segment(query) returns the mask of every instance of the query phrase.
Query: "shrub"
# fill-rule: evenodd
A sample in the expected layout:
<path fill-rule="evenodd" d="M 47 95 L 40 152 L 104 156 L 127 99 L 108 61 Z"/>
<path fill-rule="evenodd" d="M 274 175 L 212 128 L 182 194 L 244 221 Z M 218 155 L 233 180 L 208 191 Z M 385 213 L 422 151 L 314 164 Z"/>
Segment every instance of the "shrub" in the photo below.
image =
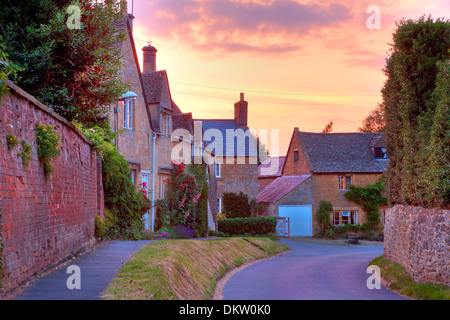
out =
<path fill-rule="evenodd" d="M 16 136 L 12 134 L 7 134 L 7 142 L 8 150 L 12 151 L 18 144 L 19 143 Z"/>
<path fill-rule="evenodd" d="M 43 165 L 46 178 L 48 179 L 53 171 L 53 167 L 52 163 L 53 159 L 57 157 L 60 153 L 60 149 L 59 145 L 60 137 L 52 125 L 36 124 L 36 131 L 37 153 L 39 159 Z"/>
<path fill-rule="evenodd" d="M 224 211 L 227 212 L 227 216 L 231 218 L 246 217 L 251 217 L 251 207 L 249 203 L 249 199 L 247 195 L 242 192 L 238 194 L 230 192 L 223 194 L 223 203 Z"/>
<path fill-rule="evenodd" d="M 331 222 L 330 221 L 330 215 L 333 210 L 331 203 L 327 201 L 321 201 L 319 205 L 319 208 L 316 214 L 316 218 L 318 222 L 319 226 L 319 231 L 318 236 L 321 237 L 333 238 L 334 236 L 334 230 L 332 230 Z"/>
<path fill-rule="evenodd" d="M 102 146 L 102 171 L 104 188 L 105 202 L 105 206 L 118 216 L 115 226 L 122 232 L 129 231 L 132 226 L 143 229 L 142 216 L 141 212 L 142 204 L 142 197 L 137 191 L 131 179 L 129 164 L 123 156 L 119 154 L 115 146 L 111 143 L 104 143 Z"/>
<path fill-rule="evenodd" d="M 22 162 L 24 167 L 26 168 L 29 166 L 31 159 L 31 154 L 32 146 L 28 144 L 27 144 L 25 140 L 22 140 L 21 142 L 23 151 L 19 153 L 18 156 L 22 158 Z"/>
<path fill-rule="evenodd" d="M 106 225 L 104 221 L 97 215 L 95 217 L 95 237 L 97 238 L 101 238 L 104 236 L 106 228 Z"/>
<path fill-rule="evenodd" d="M 218 220 L 218 231 L 231 235 L 236 235 L 249 234 L 253 235 L 262 234 L 271 234 L 276 232 L 276 227 L 277 221 L 275 217 L 264 217 L 252 218 L 248 217 L 246 218 L 238 218 L 222 219 Z"/>

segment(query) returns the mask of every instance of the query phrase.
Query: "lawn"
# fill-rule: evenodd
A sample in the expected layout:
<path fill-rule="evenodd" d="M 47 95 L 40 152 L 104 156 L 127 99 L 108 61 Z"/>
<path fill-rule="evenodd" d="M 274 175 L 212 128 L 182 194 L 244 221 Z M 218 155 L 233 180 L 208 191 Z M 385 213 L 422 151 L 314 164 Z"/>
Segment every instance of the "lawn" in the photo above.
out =
<path fill-rule="evenodd" d="M 400 264 L 392 262 L 384 258 L 384 256 L 380 256 L 373 260 L 369 265 L 376 265 L 380 267 L 381 275 L 385 283 L 384 284 L 390 289 L 406 297 L 417 300 L 450 300 L 450 288 L 442 285 L 432 284 L 419 284 L 415 282 L 405 268 Z"/>
<path fill-rule="evenodd" d="M 138 252 L 120 270 L 118 275 L 110 284 L 102 298 L 106 300 L 203 300 L 210 299 L 214 292 L 217 280 L 221 278 L 226 272 L 247 262 L 264 259 L 289 250 L 289 248 L 268 238 L 259 238 L 226 238 L 207 240 L 162 240 L 149 244 Z"/>

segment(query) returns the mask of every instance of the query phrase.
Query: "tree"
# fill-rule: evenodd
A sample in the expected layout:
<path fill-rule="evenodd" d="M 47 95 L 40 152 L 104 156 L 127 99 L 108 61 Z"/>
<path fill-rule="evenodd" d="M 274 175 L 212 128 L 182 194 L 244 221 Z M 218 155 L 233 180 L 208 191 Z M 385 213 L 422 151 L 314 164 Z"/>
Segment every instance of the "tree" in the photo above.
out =
<path fill-rule="evenodd" d="M 84 122 L 94 121 L 105 114 L 106 106 L 111 104 L 126 91 L 127 87 L 121 76 L 122 65 L 120 48 L 115 44 L 125 36 L 119 32 L 117 25 L 123 18 L 118 0 L 110 0 L 105 3 L 86 0 L 14 0 L 1 5 L 0 20 L 3 44 L 10 60 L 21 69 L 17 74 L 19 78 L 16 82 L 19 86 L 58 113 L 71 121 L 75 119 Z M 65 11 L 71 3 L 77 6 L 81 9 L 80 29 L 69 29 L 67 22 L 70 14 Z"/>
<path fill-rule="evenodd" d="M 331 133 L 333 132 L 332 128 L 334 123 L 332 122 L 334 121 L 330 121 L 325 127 L 322 132 L 323 133 Z"/>
<path fill-rule="evenodd" d="M 439 202 L 434 198 L 439 195 L 429 188 L 430 184 L 428 177 L 430 162 L 430 141 L 435 141 L 435 145 L 442 145 L 443 138 L 449 134 L 437 133 L 443 130 L 432 130 L 434 120 L 441 124 L 445 117 L 443 113 L 442 101 L 448 101 L 448 89 L 440 89 L 440 94 L 436 93 L 439 65 L 450 57 L 450 21 L 441 19 L 434 21 L 430 18 L 422 17 L 416 21 L 403 19 L 397 23 L 397 29 L 393 36 L 391 54 L 387 61 L 384 72 L 388 76 L 382 91 L 385 121 L 385 133 L 390 159 L 389 166 L 386 173 L 386 185 L 389 202 L 409 205 L 432 206 Z"/>
<path fill-rule="evenodd" d="M 371 132 L 376 133 L 385 131 L 384 130 L 385 123 L 384 116 L 384 107 L 381 103 L 376 109 L 372 110 L 368 116 L 363 120 L 362 125 L 362 126 L 358 128 L 358 131 L 361 132 L 369 133 Z"/>

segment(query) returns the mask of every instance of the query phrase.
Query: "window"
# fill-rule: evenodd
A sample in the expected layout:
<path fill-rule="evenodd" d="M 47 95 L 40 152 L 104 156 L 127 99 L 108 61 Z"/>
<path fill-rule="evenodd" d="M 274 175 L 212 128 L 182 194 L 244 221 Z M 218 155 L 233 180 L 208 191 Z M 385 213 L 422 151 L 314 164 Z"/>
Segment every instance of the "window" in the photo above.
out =
<path fill-rule="evenodd" d="M 222 211 L 222 198 L 217 198 L 218 208 L 218 213 L 221 213 Z"/>
<path fill-rule="evenodd" d="M 132 129 L 133 127 L 133 110 L 134 100 L 132 99 L 125 99 L 124 104 L 124 118 L 123 127 L 127 129 Z"/>
<path fill-rule="evenodd" d="M 162 115 L 162 123 L 161 130 L 162 128 L 162 133 L 167 136 L 171 135 L 172 131 L 171 126 L 172 128 L 172 119 L 170 115 Z"/>
<path fill-rule="evenodd" d="M 216 178 L 221 178 L 221 163 L 217 161 L 215 163 L 215 174 Z"/>
<path fill-rule="evenodd" d="M 349 190 L 349 187 L 352 183 L 352 176 L 338 176 L 338 188 L 340 191 L 344 191 Z"/>
<path fill-rule="evenodd" d="M 346 190 L 347 190 L 351 189 L 349 187 L 352 183 L 352 176 L 347 176 L 346 179 Z"/>
<path fill-rule="evenodd" d="M 340 213 L 339 211 L 335 211 L 333 214 L 333 225 L 338 226 L 340 225 Z"/>
<path fill-rule="evenodd" d="M 356 225 L 358 224 L 358 211 L 334 211 L 333 214 L 333 225 L 336 226 L 342 226 L 347 224 Z"/>
<path fill-rule="evenodd" d="M 344 225 L 348 224 L 349 222 L 349 212 L 347 211 L 343 211 L 341 214 L 341 224 Z"/>
<path fill-rule="evenodd" d="M 135 184 L 136 178 L 136 174 L 137 174 L 136 170 L 131 170 L 131 179 L 134 186 Z"/>
<path fill-rule="evenodd" d="M 294 159 L 295 163 L 297 161 L 299 161 L 299 153 L 298 149 L 295 149 L 294 152 Z"/>
<path fill-rule="evenodd" d="M 167 194 L 169 183 L 169 181 L 170 175 L 166 174 L 160 174 L 160 198 L 165 198 Z"/>
<path fill-rule="evenodd" d="M 350 222 L 351 225 L 357 225 L 358 223 L 358 212 L 356 211 L 351 211 Z"/>
<path fill-rule="evenodd" d="M 375 147 L 375 158 L 378 159 L 388 159 L 386 152 L 386 148 L 380 147 Z"/>

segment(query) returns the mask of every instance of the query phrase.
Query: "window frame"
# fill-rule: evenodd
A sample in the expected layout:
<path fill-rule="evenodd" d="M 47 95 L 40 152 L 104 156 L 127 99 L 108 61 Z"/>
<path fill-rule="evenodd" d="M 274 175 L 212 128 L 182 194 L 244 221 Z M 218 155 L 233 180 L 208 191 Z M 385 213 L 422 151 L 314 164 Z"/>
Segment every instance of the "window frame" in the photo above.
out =
<path fill-rule="evenodd" d="M 160 176 L 160 198 L 163 199 L 165 198 L 168 192 L 169 182 L 170 176 L 171 175 L 162 173 L 158 176 Z M 164 181 L 165 180 L 167 181 Z"/>
<path fill-rule="evenodd" d="M 339 175 L 338 178 L 338 190 L 341 191 L 349 191 L 349 185 L 352 185 L 353 183 L 353 175 Z"/>
<path fill-rule="evenodd" d="M 296 149 L 294 151 L 294 162 L 300 161 L 299 160 L 299 151 L 300 150 Z"/>
<path fill-rule="evenodd" d="M 219 161 L 215 161 L 214 168 L 215 172 L 214 173 L 216 178 L 222 178 L 222 163 Z"/>
<path fill-rule="evenodd" d="M 133 128 L 134 99 L 125 99 L 124 102 L 124 108 L 123 117 L 124 115 L 123 124 L 123 128 L 132 130 Z"/>
<path fill-rule="evenodd" d="M 169 114 L 161 114 L 162 130 L 163 135 L 168 136 L 170 136 L 172 132 L 172 116 Z"/>

